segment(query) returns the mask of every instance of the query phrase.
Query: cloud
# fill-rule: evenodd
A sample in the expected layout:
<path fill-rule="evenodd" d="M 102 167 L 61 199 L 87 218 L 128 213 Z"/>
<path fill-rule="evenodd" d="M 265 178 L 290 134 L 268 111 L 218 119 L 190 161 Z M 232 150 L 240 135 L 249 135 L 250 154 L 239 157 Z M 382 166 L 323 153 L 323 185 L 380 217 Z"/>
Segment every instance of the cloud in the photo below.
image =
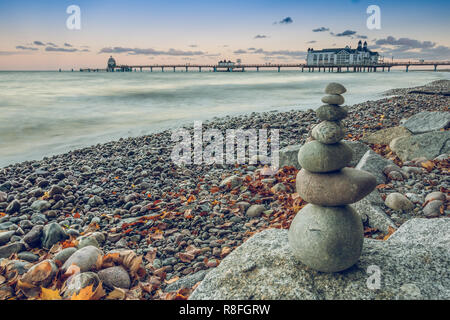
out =
<path fill-rule="evenodd" d="M 47 46 L 57 47 L 57 45 L 51 42 L 49 42 L 48 41 Z"/>
<path fill-rule="evenodd" d="M 67 47 L 74 47 L 72 45 L 68 43 L 64 43 L 64 46 Z"/>
<path fill-rule="evenodd" d="M 240 49 L 235 51 L 232 53 L 237 54 L 245 54 L 248 52 L 242 49 Z"/>
<path fill-rule="evenodd" d="M 127 53 L 131 55 L 155 55 L 162 56 L 160 55 L 177 56 L 194 56 L 205 55 L 204 51 L 187 51 L 172 49 L 172 48 L 166 51 L 157 50 L 150 48 L 137 48 L 115 47 L 107 47 L 101 49 L 99 53 L 114 53 L 118 54 L 123 53 Z"/>
<path fill-rule="evenodd" d="M 34 41 L 33 44 L 39 46 L 45 46 L 45 44 L 43 42 L 39 41 Z"/>
<path fill-rule="evenodd" d="M 246 50 L 253 51 L 257 49 L 253 47 L 252 47 L 250 48 L 249 48 Z"/>
<path fill-rule="evenodd" d="M 255 36 L 254 39 L 261 39 L 268 38 L 268 36 L 259 34 Z"/>
<path fill-rule="evenodd" d="M 278 22 L 274 22 L 274 24 L 278 24 L 276 23 L 283 24 L 289 24 L 293 23 L 293 19 L 291 17 L 287 17 Z"/>
<path fill-rule="evenodd" d="M 345 30 L 344 32 L 335 34 L 331 32 L 329 33 L 337 37 L 350 36 L 354 35 L 358 32 L 350 30 Z"/>
<path fill-rule="evenodd" d="M 253 50 L 245 51 L 247 50 L 240 49 L 233 52 L 236 54 L 245 54 L 243 53 L 250 54 L 261 54 L 261 55 L 273 57 L 274 56 L 282 56 L 297 57 L 302 57 L 306 56 L 307 52 L 303 51 L 299 51 L 281 50 L 267 51 L 261 48 L 258 49 L 252 48 Z"/>
<path fill-rule="evenodd" d="M 46 47 L 45 51 L 50 52 L 70 52 L 68 53 L 76 52 L 79 50 L 75 48 L 69 48 L 71 49 L 65 48 L 60 48 L 48 46 L 49 47 Z"/>
<path fill-rule="evenodd" d="M 311 44 L 313 43 L 316 43 L 318 41 L 312 40 L 310 41 L 306 42 Z"/>
<path fill-rule="evenodd" d="M 368 37 L 364 35 L 357 35 L 356 37 L 359 39 L 367 39 Z"/>
<path fill-rule="evenodd" d="M 429 41 L 421 41 L 413 39 L 407 38 L 402 38 L 396 39 L 395 37 L 389 36 L 388 37 L 384 39 L 380 39 L 376 40 L 375 44 L 380 45 L 385 45 L 400 46 L 410 48 L 421 48 L 425 49 L 426 48 L 430 48 L 435 47 L 436 43 Z"/>
<path fill-rule="evenodd" d="M 189 45 L 189 47 L 194 48 L 199 47 L 197 45 L 193 44 L 191 45 Z"/>
<path fill-rule="evenodd" d="M 322 27 L 314 29 L 311 31 L 316 32 L 320 32 L 329 31 L 330 29 L 325 27 Z"/>
<path fill-rule="evenodd" d="M 17 48 L 15 49 L 24 50 L 36 51 L 39 49 L 32 47 L 28 47 L 20 45 L 15 47 Z"/>
<path fill-rule="evenodd" d="M 424 41 L 408 38 L 396 38 L 392 36 L 388 36 L 387 38 L 376 40 L 371 48 L 378 49 L 382 55 L 393 56 L 399 59 L 409 59 L 448 60 L 450 56 L 450 47 L 439 45 L 431 41 Z"/>

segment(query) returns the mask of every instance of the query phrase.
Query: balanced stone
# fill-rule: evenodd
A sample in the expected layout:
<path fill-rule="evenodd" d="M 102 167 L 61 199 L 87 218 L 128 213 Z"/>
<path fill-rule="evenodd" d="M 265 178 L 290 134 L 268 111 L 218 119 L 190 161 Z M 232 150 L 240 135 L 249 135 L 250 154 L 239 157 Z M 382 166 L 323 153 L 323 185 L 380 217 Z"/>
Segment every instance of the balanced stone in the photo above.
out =
<path fill-rule="evenodd" d="M 343 108 L 336 105 L 325 104 L 327 105 L 323 105 L 316 110 L 316 114 L 319 119 L 323 121 L 327 120 L 328 121 L 336 121 L 346 118 L 348 113 L 347 110 Z"/>
<path fill-rule="evenodd" d="M 345 100 L 344 100 L 343 96 L 336 94 L 330 94 L 332 95 L 327 95 L 323 97 L 322 97 L 321 101 L 324 103 L 329 104 L 339 105 L 343 104 Z"/>
<path fill-rule="evenodd" d="M 325 173 L 313 173 L 303 169 L 298 172 L 296 179 L 296 189 L 301 198 L 310 203 L 325 206 L 339 206 L 354 203 L 360 200 L 370 193 L 377 185 L 375 177 L 369 173 L 364 171 L 351 168 L 345 168 L 340 171 Z"/>
<path fill-rule="evenodd" d="M 349 206 L 335 207 L 322 207 L 312 204 L 308 204 L 296 215 L 291 224 L 288 234 L 288 238 L 291 250 L 295 258 L 304 264 L 316 270 L 324 272 L 338 272 L 347 269 L 356 263 L 360 256 L 363 244 L 363 227 L 360 216 L 354 209 Z"/>
<path fill-rule="evenodd" d="M 330 94 L 342 94 L 346 92 L 347 91 L 345 87 L 339 83 L 333 82 L 327 85 L 325 89 L 325 93 Z"/>
<path fill-rule="evenodd" d="M 312 137 L 318 141 L 325 144 L 333 144 L 338 142 L 345 137 L 345 130 L 340 122 L 330 121 L 323 121 L 314 127 L 311 132 Z"/>
<path fill-rule="evenodd" d="M 347 166 L 352 159 L 352 149 L 342 142 L 327 145 L 323 144 L 318 141 L 310 141 L 300 148 L 298 155 L 298 161 L 301 167 L 311 172 L 329 172 L 341 169 Z"/>

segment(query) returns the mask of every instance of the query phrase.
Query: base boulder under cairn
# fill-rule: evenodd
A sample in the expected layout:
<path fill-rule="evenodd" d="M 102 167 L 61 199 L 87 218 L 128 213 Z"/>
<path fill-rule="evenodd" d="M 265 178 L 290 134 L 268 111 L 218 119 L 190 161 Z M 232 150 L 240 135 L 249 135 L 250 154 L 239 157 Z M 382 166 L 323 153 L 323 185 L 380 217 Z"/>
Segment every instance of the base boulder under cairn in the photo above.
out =
<path fill-rule="evenodd" d="M 364 239 L 362 254 L 357 264 L 341 273 L 324 273 L 313 270 L 300 263 L 293 257 L 288 241 L 288 230 L 270 229 L 254 235 L 224 259 L 218 267 L 209 272 L 205 278 L 188 299 L 211 300 L 221 299 L 226 300 L 269 299 L 278 300 L 295 299 L 299 300 L 312 299 L 330 300 L 339 299 L 450 299 L 450 279 L 447 274 L 450 267 L 450 218 L 440 218 L 438 219 L 412 219 L 404 224 L 386 241 Z M 369 266 L 379 267 L 381 272 L 380 289 L 370 289 L 367 284 L 375 274 L 369 270 Z"/>

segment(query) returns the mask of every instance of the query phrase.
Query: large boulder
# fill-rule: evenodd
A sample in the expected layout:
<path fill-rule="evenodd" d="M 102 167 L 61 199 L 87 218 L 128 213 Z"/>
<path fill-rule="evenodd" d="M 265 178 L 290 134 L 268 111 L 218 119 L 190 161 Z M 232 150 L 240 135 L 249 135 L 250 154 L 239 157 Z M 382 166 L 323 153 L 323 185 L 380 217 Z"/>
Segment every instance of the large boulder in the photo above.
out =
<path fill-rule="evenodd" d="M 450 131 L 438 131 L 436 132 L 430 132 L 422 134 L 409 136 L 400 137 L 391 141 L 390 146 L 391 150 L 395 152 L 399 156 L 402 161 L 409 161 L 416 158 L 424 157 L 431 160 L 440 155 L 446 153 L 450 153 Z"/>
<path fill-rule="evenodd" d="M 367 143 L 374 144 L 389 145 L 392 140 L 399 137 L 406 136 L 410 136 L 411 132 L 407 129 L 398 125 L 397 127 L 392 127 L 384 129 L 371 133 L 365 134 L 361 140 Z"/>
<path fill-rule="evenodd" d="M 287 230 L 273 229 L 266 230 L 253 236 L 224 259 L 218 267 L 210 271 L 188 299 L 211 300 L 219 299 L 228 300 L 269 299 L 278 300 L 295 299 L 299 300 L 314 299 L 326 300 L 345 299 L 450 299 L 450 279 L 447 272 L 450 267 L 450 218 L 432 219 L 412 219 L 407 222 L 386 241 L 364 239 L 362 255 L 356 265 L 345 271 L 338 273 L 321 273 L 308 268 L 295 260 L 290 249 Z M 376 281 L 379 275 L 379 288 Z"/>
<path fill-rule="evenodd" d="M 432 131 L 436 131 L 448 127 L 450 123 L 450 112 L 444 112 L 434 111 L 432 112 L 428 111 L 424 111 L 411 116 L 402 126 L 406 128 L 415 134 L 424 133 Z"/>
<path fill-rule="evenodd" d="M 366 144 L 359 141 L 351 141 L 343 140 L 345 141 L 341 141 L 344 143 L 352 149 L 353 153 L 352 159 L 350 163 L 349 162 L 349 166 L 354 167 L 358 164 L 360 160 L 364 155 L 367 151 L 371 150 L 369 146 Z"/>

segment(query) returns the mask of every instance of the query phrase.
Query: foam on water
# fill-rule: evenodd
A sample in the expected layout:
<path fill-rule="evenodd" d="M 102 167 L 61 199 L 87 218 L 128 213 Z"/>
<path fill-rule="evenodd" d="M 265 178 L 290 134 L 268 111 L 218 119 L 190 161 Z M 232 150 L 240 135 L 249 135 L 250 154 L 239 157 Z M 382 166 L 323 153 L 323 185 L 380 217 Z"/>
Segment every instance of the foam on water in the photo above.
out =
<path fill-rule="evenodd" d="M 450 78 L 449 73 L 395 71 L 388 73 L 303 73 L 296 71 L 279 72 L 214 73 L 148 72 L 116 73 L 42 72 L 0 72 L 0 167 L 20 161 L 36 159 L 103 142 L 115 140 L 121 137 L 137 136 L 165 129 L 175 128 L 187 123 L 228 115 L 235 115 L 273 110 L 284 111 L 295 109 L 314 109 L 321 105 L 320 100 L 327 83 L 333 81 L 341 83 L 349 89 L 345 97 L 347 105 L 380 98 L 384 90 L 422 85 L 434 80 Z"/>

